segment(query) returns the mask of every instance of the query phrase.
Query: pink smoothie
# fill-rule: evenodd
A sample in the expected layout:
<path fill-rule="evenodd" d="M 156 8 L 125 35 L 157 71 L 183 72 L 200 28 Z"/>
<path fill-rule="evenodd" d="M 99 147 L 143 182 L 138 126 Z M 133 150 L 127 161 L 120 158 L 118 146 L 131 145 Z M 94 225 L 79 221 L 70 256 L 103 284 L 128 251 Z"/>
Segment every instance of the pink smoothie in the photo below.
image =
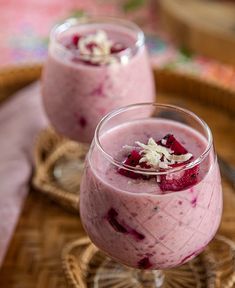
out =
<path fill-rule="evenodd" d="M 86 142 L 90 142 L 94 134 L 95 127 L 103 116 L 112 109 L 133 103 L 142 102 L 150 102 L 154 101 L 155 95 L 153 77 L 144 43 L 139 46 L 135 44 L 138 40 L 137 33 L 131 29 L 117 24 L 82 24 L 71 27 L 64 31 L 55 39 L 51 41 L 49 49 L 49 54 L 43 76 L 43 100 L 46 111 L 52 124 L 57 131 L 75 140 Z M 101 30 L 104 31 L 113 43 L 118 43 L 127 48 L 119 53 L 113 55 L 117 61 L 106 65 L 91 65 L 80 60 L 75 49 L 69 47 L 68 43 L 72 41 L 72 37 L 77 34 L 82 35 L 89 35 Z"/>
<path fill-rule="evenodd" d="M 220 175 L 216 159 L 210 154 L 205 161 L 199 164 L 199 171 L 196 184 L 180 191 L 162 191 L 155 178 L 147 180 L 141 179 L 132 179 L 120 174 L 117 168 L 106 159 L 96 146 L 88 156 L 87 162 L 80 193 L 80 212 L 84 227 L 94 244 L 117 261 L 135 268 L 152 269 L 163 269 L 182 264 L 199 254 L 213 237 L 217 230 L 220 222 L 222 210 L 222 199 Z M 101 137 L 101 144 L 105 151 L 120 161 L 125 159 L 127 151 L 124 145 L 136 146 L 135 141 L 146 143 L 151 136 L 157 141 L 170 132 L 195 158 L 201 155 L 207 146 L 206 139 L 195 130 L 184 125 L 169 120 L 150 119 L 139 122 L 135 121 L 120 125 L 104 133 Z"/>

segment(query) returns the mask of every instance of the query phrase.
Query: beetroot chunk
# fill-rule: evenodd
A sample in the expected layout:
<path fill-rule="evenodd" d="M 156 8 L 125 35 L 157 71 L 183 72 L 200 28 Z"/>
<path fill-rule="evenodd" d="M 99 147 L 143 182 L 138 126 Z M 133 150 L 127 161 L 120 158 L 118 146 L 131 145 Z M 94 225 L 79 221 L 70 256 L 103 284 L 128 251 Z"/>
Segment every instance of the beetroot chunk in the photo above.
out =
<path fill-rule="evenodd" d="M 138 151 L 134 150 L 128 155 L 128 156 L 124 162 L 122 163 L 124 164 L 132 167 L 136 167 L 138 165 L 141 158 L 141 156 Z M 121 175 L 134 179 L 140 178 L 141 176 L 141 175 L 132 171 L 129 171 L 123 168 L 120 168 L 118 171 Z"/>
<path fill-rule="evenodd" d="M 148 257 L 146 257 L 142 258 L 139 262 L 138 260 L 138 268 L 141 269 L 149 269 L 152 265 Z"/>
<path fill-rule="evenodd" d="M 172 134 L 168 134 L 162 139 L 166 140 L 166 144 L 164 145 L 162 144 L 162 140 L 158 141 L 158 144 L 171 149 L 174 153 L 176 155 L 182 155 L 188 153 L 188 152 L 175 138 Z"/>
<path fill-rule="evenodd" d="M 116 231 L 122 233 L 128 233 L 128 232 L 124 226 L 118 222 L 118 220 L 116 219 L 118 215 L 117 211 L 115 209 L 111 208 L 108 212 L 107 217 L 106 217 L 109 223 L 114 229 Z"/>
<path fill-rule="evenodd" d="M 87 121 L 82 115 L 79 120 L 79 123 L 82 128 L 83 128 L 87 125 Z"/>
<path fill-rule="evenodd" d="M 134 167 L 138 165 L 141 158 L 141 156 L 138 151 L 135 150 L 134 149 L 125 161 L 124 164 Z"/>
<path fill-rule="evenodd" d="M 196 184 L 198 180 L 197 179 L 198 174 L 199 170 L 199 166 L 198 165 L 190 169 L 186 170 L 182 172 L 176 172 L 175 175 L 169 175 L 171 176 L 165 175 L 161 175 L 161 181 L 159 184 L 160 187 L 162 191 L 179 191 L 183 189 L 186 189 Z M 181 176 L 177 175 L 177 173 L 183 173 L 183 175 Z"/>
<path fill-rule="evenodd" d="M 111 48 L 111 54 L 116 53 L 118 53 L 126 49 L 126 48 L 123 44 L 119 43 L 114 43 Z"/>
<path fill-rule="evenodd" d="M 86 47 L 90 52 L 93 52 L 93 49 L 99 46 L 98 45 L 98 44 L 94 42 L 91 42 L 87 44 Z"/>
<path fill-rule="evenodd" d="M 139 162 L 142 157 L 138 151 L 134 150 L 128 155 L 128 156 L 123 163 L 124 164 L 132 167 L 136 167 L 138 164 L 141 168 L 148 169 L 152 167 L 148 166 L 145 162 Z M 150 178 L 148 176 L 130 171 L 123 168 L 121 168 L 117 171 L 122 175 L 133 179 L 137 179 L 141 178 L 145 180 Z"/>
<path fill-rule="evenodd" d="M 198 165 L 182 172 L 178 172 L 167 175 L 161 175 L 160 177 L 160 181 L 159 185 L 162 191 L 179 191 L 183 189 L 186 189 L 196 184 L 198 180 L 199 167 Z M 171 134 L 168 134 L 156 143 L 160 144 L 159 145 L 163 146 L 172 150 L 175 155 L 183 155 L 187 153 L 189 153 L 188 152 L 185 147 L 183 147 L 181 143 Z M 188 163 L 190 161 L 182 163 L 178 163 L 171 165 L 172 168 L 181 166 Z"/>
<path fill-rule="evenodd" d="M 74 46 L 77 46 L 79 41 L 80 37 L 78 34 L 74 34 L 72 37 L 72 42 Z"/>
<path fill-rule="evenodd" d="M 124 234 L 128 234 L 133 237 L 136 241 L 145 239 L 145 236 L 139 232 L 134 229 L 123 223 L 120 223 L 117 219 L 118 213 L 114 208 L 110 208 L 107 214 L 106 218 L 109 223 L 113 228 L 116 232 L 122 233 Z"/>
<path fill-rule="evenodd" d="M 145 236 L 134 229 L 129 228 L 128 233 L 132 235 L 136 240 L 141 240 L 145 239 Z"/>

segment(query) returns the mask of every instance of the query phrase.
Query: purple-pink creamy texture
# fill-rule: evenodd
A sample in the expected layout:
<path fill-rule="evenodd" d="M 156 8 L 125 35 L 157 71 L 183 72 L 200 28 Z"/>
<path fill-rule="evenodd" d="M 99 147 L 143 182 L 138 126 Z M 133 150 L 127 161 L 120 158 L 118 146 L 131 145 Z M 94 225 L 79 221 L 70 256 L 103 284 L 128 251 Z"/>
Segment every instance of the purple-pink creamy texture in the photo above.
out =
<path fill-rule="evenodd" d="M 96 126 L 102 117 L 115 108 L 138 102 L 153 102 L 155 99 L 155 91 L 152 73 L 146 50 L 144 43 L 138 47 L 137 43 L 138 39 L 135 32 L 124 27 L 110 24 L 88 25 L 83 24 L 73 27 L 65 31 L 55 39 L 51 41 L 49 48 L 49 54 L 43 75 L 43 88 L 42 92 L 45 109 L 52 124 L 57 131 L 75 140 L 85 142 L 91 142 Z"/>
<path fill-rule="evenodd" d="M 169 176 L 148 176 L 126 171 L 110 163 L 98 148 L 94 148 L 88 157 L 80 193 L 80 213 L 84 227 L 91 239 L 99 248 L 118 261 L 129 266 L 142 269 L 164 269 L 185 263 L 200 253 L 207 244 L 211 241 L 217 230 L 220 222 L 222 210 L 222 198 L 219 168 L 211 152 L 204 161 L 190 169 L 174 173 Z M 120 125 L 104 133 L 100 139 L 103 149 L 115 158 L 129 166 L 142 167 L 148 170 L 151 162 L 139 160 L 145 156 L 135 141 L 147 144 L 151 135 L 154 140 L 163 147 L 168 147 L 173 154 L 178 156 L 189 155 L 188 163 L 198 158 L 206 148 L 207 142 L 205 138 L 195 130 L 185 125 L 168 120 L 151 119 L 138 122 L 134 121 Z M 171 165 L 178 166 L 179 162 Z"/>

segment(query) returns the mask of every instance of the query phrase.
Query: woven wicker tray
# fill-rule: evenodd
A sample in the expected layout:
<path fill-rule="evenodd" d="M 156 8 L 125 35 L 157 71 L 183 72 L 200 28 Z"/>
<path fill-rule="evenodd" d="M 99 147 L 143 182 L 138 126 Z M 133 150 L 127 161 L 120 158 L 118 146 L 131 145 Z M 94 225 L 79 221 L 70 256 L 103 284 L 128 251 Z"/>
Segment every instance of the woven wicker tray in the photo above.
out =
<path fill-rule="evenodd" d="M 9 248 L 6 258 L 0 272 L 0 287 L 19 288 L 39 288 L 43 287 L 58 288 L 62 288 L 67 287 L 61 263 L 61 252 L 65 246 L 72 241 L 85 236 L 78 215 L 69 213 L 40 193 L 36 192 L 31 189 L 14 235 Z M 235 140 L 235 135 L 230 131 L 235 131 L 234 114 L 234 93 L 223 88 L 199 81 L 200 80 L 167 71 L 155 71 L 155 74 L 158 86 L 158 102 L 167 102 L 173 104 L 178 104 L 192 110 L 205 120 L 209 124 L 212 129 L 217 150 L 225 159 L 231 163 L 235 164 L 234 146 Z M 21 67 L 0 71 L 0 99 L 5 100 L 13 92 L 35 80 L 40 76 L 41 66 L 32 66 L 30 67 Z M 235 241 L 235 217 L 234 213 L 235 207 L 235 196 L 232 187 L 223 179 L 224 203 L 224 213 L 220 233 L 227 236 Z"/>
<path fill-rule="evenodd" d="M 128 287 L 145 288 L 134 280 L 131 286 L 129 283 L 135 270 L 127 267 L 123 267 L 107 257 L 94 246 L 87 237 L 83 237 L 68 244 L 63 248 L 62 257 L 63 268 L 69 285 L 73 288 L 89 288 L 98 286 L 101 287 L 125 288 L 128 282 Z M 163 288 L 179 288 L 183 287 L 192 288 L 196 287 L 199 288 L 232 288 L 235 284 L 235 242 L 232 241 L 222 236 L 217 236 L 204 252 L 190 262 L 179 267 L 164 271 L 167 277 L 167 282 Z"/>

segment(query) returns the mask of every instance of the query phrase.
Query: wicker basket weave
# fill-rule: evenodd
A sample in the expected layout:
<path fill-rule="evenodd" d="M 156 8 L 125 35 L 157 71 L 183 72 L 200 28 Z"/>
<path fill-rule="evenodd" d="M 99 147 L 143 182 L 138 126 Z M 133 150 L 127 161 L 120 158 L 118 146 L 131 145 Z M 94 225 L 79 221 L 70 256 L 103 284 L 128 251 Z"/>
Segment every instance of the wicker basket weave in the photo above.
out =
<path fill-rule="evenodd" d="M 109 287 L 123 288 L 127 287 L 127 282 L 129 288 L 135 287 L 140 288 L 145 287 L 135 282 L 131 285 L 130 280 L 133 275 L 133 269 L 119 265 L 107 257 L 93 245 L 87 237 L 83 237 L 66 245 L 62 252 L 62 259 L 63 267 L 69 286 L 73 288 Z M 235 243 L 225 237 L 218 235 L 212 242 L 204 252 L 189 262 L 179 267 L 164 271 L 168 280 L 164 288 L 179 288 L 184 287 L 191 288 L 231 288 L 235 287 Z M 112 274 L 114 268 L 117 270 Z M 113 284 L 110 287 L 108 282 Z M 176 276 L 177 281 L 174 280 Z"/>
<path fill-rule="evenodd" d="M 55 133 L 53 129 L 49 128 L 41 132 L 35 146 L 35 173 L 33 179 L 33 184 L 36 189 L 47 195 L 65 207 L 73 211 L 78 211 L 80 181 L 83 169 L 83 165 L 86 154 L 88 150 L 88 145 L 82 144 L 66 139 L 66 138 Z"/>

